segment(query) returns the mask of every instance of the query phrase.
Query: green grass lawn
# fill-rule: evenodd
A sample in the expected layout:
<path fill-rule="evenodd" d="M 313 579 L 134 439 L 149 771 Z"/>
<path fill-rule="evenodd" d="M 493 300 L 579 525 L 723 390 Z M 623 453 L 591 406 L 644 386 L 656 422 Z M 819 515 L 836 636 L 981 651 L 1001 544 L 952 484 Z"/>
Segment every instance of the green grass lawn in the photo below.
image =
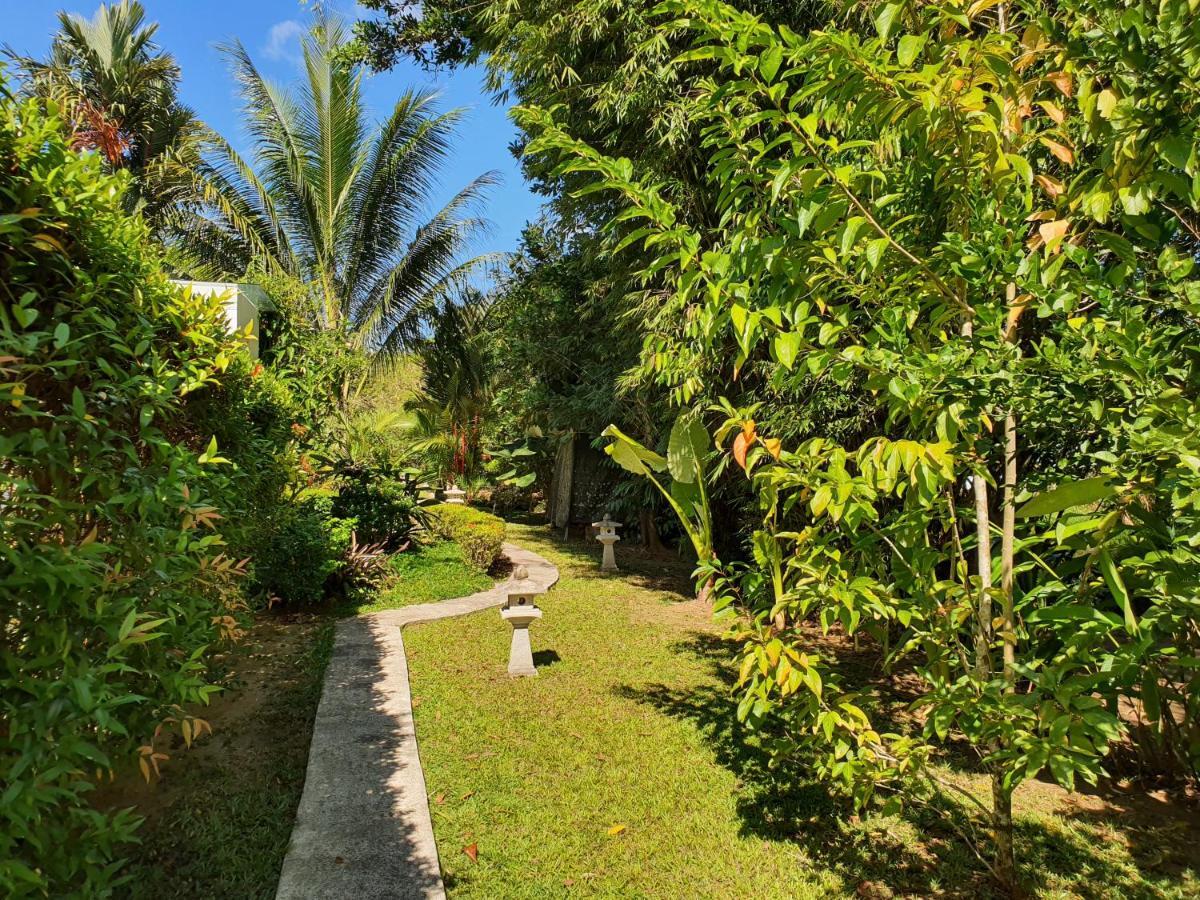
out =
<path fill-rule="evenodd" d="M 496 581 L 487 574 L 479 571 L 466 562 L 458 545 L 448 541 L 441 541 L 426 546 L 396 554 L 389 561 L 393 577 L 392 583 L 369 602 L 357 605 L 351 611 L 361 614 L 465 596 L 491 587 Z"/>
<path fill-rule="evenodd" d="M 803 775 L 769 773 L 763 754 L 738 733 L 731 700 L 731 648 L 687 594 L 686 568 L 624 550 L 621 576 L 600 576 L 598 546 L 559 543 L 542 527 L 510 526 L 510 538 L 558 564 L 563 580 L 541 601 L 546 614 L 531 630 L 540 673 L 536 678 L 510 680 L 505 671 L 509 632 L 493 611 L 408 628 L 406 636 L 421 752 L 447 888 L 453 897 L 757 897 L 990 895 L 983 868 L 936 812 L 839 824 L 849 812 Z M 1129 796 L 1069 794 L 1052 785 L 1030 783 L 1017 793 L 1020 853 L 1038 896 L 1128 897 L 1200 896 L 1195 870 L 1200 827 L 1174 804 L 1132 791 Z M 986 784 L 967 773 L 953 776 L 983 793 Z M 463 850 L 475 844 L 477 862 Z"/>

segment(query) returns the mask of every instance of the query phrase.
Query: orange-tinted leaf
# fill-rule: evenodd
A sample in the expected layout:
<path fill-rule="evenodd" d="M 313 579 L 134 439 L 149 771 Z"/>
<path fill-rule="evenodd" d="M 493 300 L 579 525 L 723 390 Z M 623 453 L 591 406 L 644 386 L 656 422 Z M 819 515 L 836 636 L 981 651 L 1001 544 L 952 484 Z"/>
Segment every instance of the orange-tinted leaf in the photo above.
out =
<path fill-rule="evenodd" d="M 1049 117 L 1057 124 L 1062 124 L 1065 119 L 1065 114 L 1061 108 L 1051 101 L 1039 101 L 1039 104 Z"/>
<path fill-rule="evenodd" d="M 1073 92 L 1073 80 L 1069 73 L 1060 71 L 1046 75 L 1047 79 L 1066 97 L 1071 97 Z"/>
<path fill-rule="evenodd" d="M 1052 199 L 1057 197 L 1063 193 L 1065 189 L 1064 185 L 1059 181 L 1050 176 L 1042 174 L 1035 175 L 1035 180 L 1047 195 Z"/>
<path fill-rule="evenodd" d="M 776 438 L 768 438 L 763 440 L 763 444 L 771 455 L 777 460 L 779 460 L 781 453 L 781 441 Z"/>
<path fill-rule="evenodd" d="M 1074 153 L 1071 148 L 1063 144 L 1048 138 L 1043 137 L 1039 139 L 1051 152 L 1054 156 L 1067 165 L 1072 165 L 1074 162 Z"/>
<path fill-rule="evenodd" d="M 1045 223 L 1039 226 L 1039 233 L 1043 240 L 1048 246 L 1052 246 L 1061 240 L 1067 233 L 1069 229 L 1069 221 L 1065 219 L 1060 219 Z"/>
<path fill-rule="evenodd" d="M 473 862 L 477 862 L 478 852 L 477 842 L 462 847 L 462 852 Z"/>
<path fill-rule="evenodd" d="M 745 420 L 742 425 L 742 432 L 745 436 L 748 442 L 753 442 L 756 436 L 756 424 L 754 420 Z"/>
<path fill-rule="evenodd" d="M 749 447 L 749 443 L 744 432 L 738 434 L 734 440 L 732 452 L 735 459 L 739 466 L 745 470 L 747 463 L 747 454 Z"/>

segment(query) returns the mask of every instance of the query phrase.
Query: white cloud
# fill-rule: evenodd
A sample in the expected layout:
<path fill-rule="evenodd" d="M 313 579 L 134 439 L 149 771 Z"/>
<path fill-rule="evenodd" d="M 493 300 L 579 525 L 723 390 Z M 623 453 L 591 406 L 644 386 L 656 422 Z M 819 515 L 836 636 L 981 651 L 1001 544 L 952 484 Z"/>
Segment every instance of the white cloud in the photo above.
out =
<path fill-rule="evenodd" d="M 301 60 L 300 43 L 305 31 L 304 26 L 298 21 L 289 19 L 276 23 L 270 27 L 263 51 L 268 58 L 277 61 L 288 61 L 297 63 Z"/>

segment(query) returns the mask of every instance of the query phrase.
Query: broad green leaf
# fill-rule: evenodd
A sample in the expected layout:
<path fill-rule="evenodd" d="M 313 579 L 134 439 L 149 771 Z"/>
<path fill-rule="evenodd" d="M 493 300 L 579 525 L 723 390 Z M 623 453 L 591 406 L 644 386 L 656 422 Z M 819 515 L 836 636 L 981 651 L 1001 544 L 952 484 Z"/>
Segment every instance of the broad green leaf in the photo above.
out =
<path fill-rule="evenodd" d="M 1102 500 L 1117 494 L 1118 487 L 1109 482 L 1108 477 L 1100 476 L 1079 481 L 1067 482 L 1035 496 L 1020 507 L 1016 512 L 1017 517 L 1030 517 L 1047 515 Z"/>
<path fill-rule="evenodd" d="M 767 83 L 771 83 L 774 79 L 782 62 L 783 52 L 782 46 L 775 44 L 766 50 L 759 59 L 759 71 L 763 78 Z"/>
<path fill-rule="evenodd" d="M 604 436 L 616 438 L 613 444 L 608 445 L 605 449 L 619 465 L 636 474 L 645 475 L 652 471 L 660 472 L 666 469 L 667 461 L 662 455 L 650 450 L 635 440 L 622 433 L 615 425 L 611 425 L 603 431 Z M 616 450 L 617 446 L 625 449 Z"/>
<path fill-rule="evenodd" d="M 897 56 L 897 62 L 904 67 L 910 66 L 920 52 L 926 41 L 926 35 L 922 34 L 915 35 L 909 34 L 901 37 L 898 43 Z"/>
<path fill-rule="evenodd" d="M 629 444 L 621 440 L 617 440 L 605 447 L 605 452 L 609 454 L 616 463 L 626 470 L 636 475 L 643 476 L 649 474 L 649 469 Z"/>
<path fill-rule="evenodd" d="M 875 18 L 875 25 L 880 38 L 886 41 L 890 37 L 901 9 L 901 4 L 892 2 L 883 6 Z"/>
<path fill-rule="evenodd" d="M 801 335 L 797 332 L 783 332 L 776 335 L 774 339 L 774 349 L 779 362 L 786 368 L 791 370 L 801 347 Z"/>
<path fill-rule="evenodd" d="M 709 435 L 698 418 L 688 413 L 677 418 L 669 436 L 667 460 L 670 474 L 675 481 L 692 484 L 700 475 L 709 443 Z"/>

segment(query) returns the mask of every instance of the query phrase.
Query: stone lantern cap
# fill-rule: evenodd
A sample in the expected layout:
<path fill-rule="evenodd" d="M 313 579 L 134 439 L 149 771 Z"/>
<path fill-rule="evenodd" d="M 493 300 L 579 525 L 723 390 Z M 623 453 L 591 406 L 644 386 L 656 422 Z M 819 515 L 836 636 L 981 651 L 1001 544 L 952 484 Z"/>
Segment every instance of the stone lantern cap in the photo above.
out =
<path fill-rule="evenodd" d="M 592 523 L 598 532 L 597 538 L 602 541 L 607 538 L 620 540 L 616 530 L 623 527 L 621 523 L 611 519 L 607 512 L 601 521 Z"/>
<path fill-rule="evenodd" d="M 513 574 L 513 579 L 505 586 L 506 596 L 502 606 L 502 610 L 517 609 L 537 609 L 536 597 L 545 593 L 545 589 L 536 582 L 529 578 L 528 571 L 522 566 L 518 566 Z"/>

